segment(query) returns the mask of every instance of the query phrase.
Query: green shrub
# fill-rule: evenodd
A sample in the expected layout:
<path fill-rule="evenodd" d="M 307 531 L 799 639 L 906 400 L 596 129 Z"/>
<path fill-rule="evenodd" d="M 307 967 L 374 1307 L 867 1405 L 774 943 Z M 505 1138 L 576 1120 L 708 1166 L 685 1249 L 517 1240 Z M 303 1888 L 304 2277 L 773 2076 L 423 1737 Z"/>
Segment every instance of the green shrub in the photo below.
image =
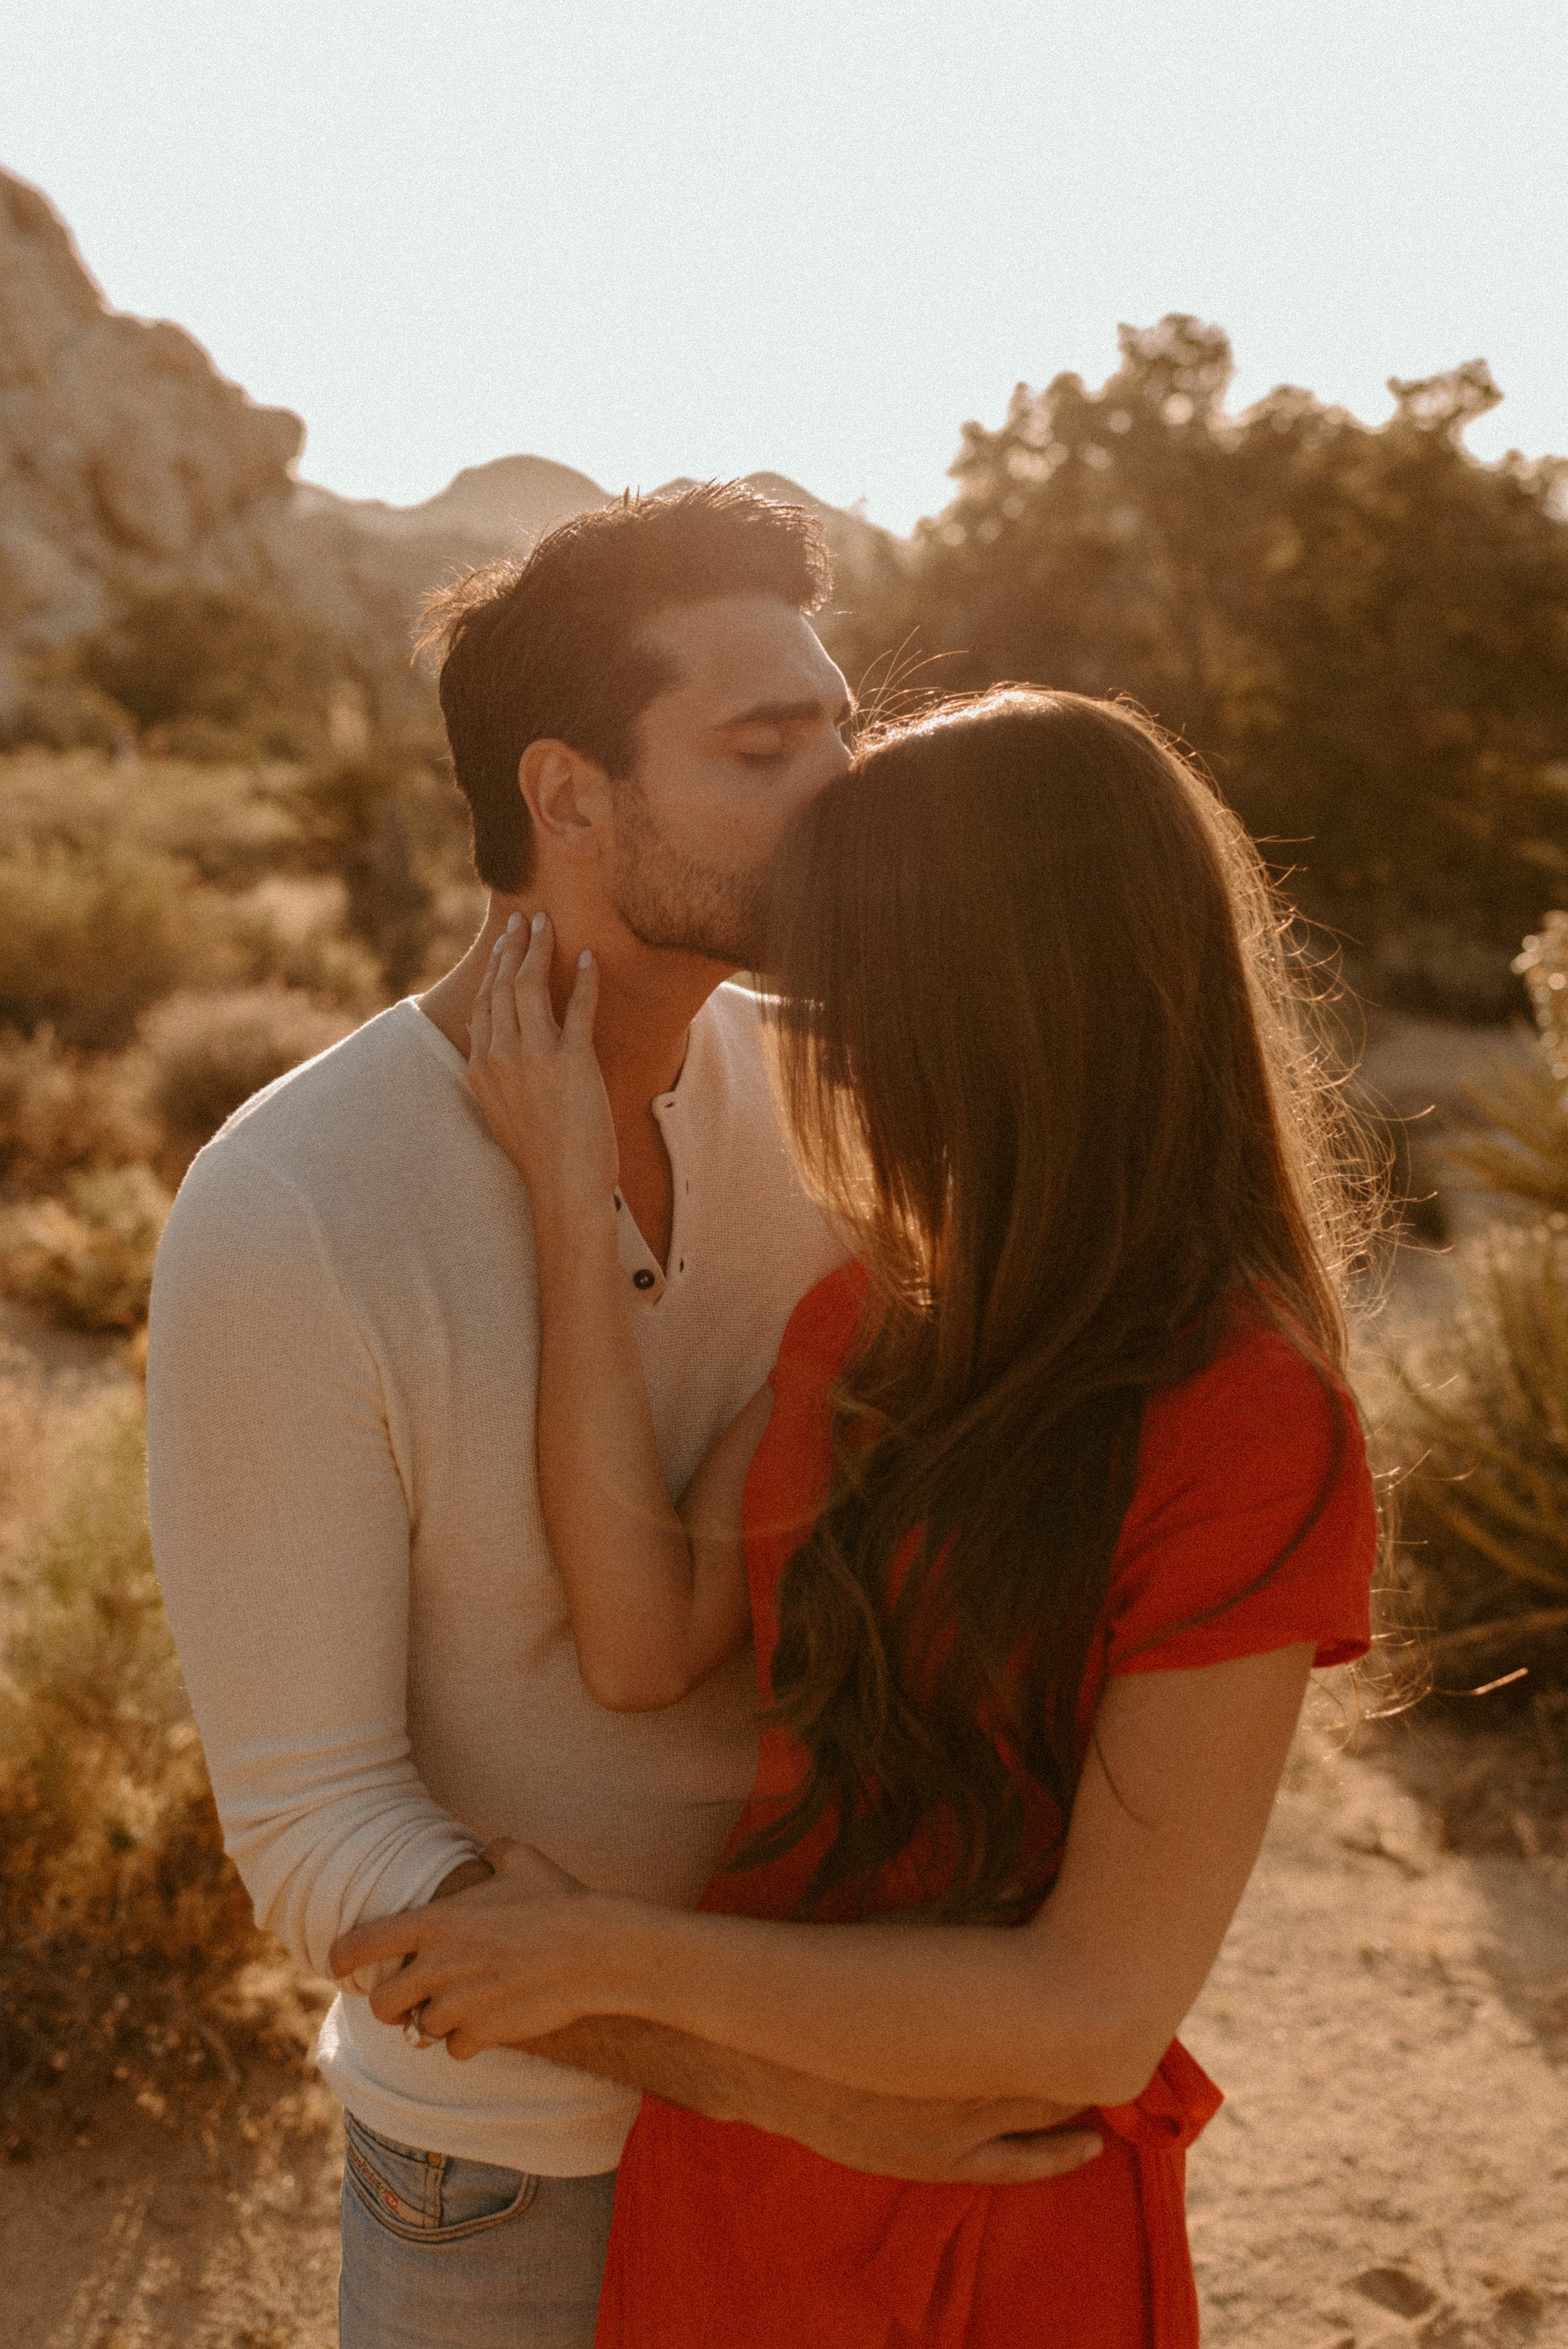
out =
<path fill-rule="evenodd" d="M 1568 1229 L 1553 1221 L 1528 1227 L 1493 1226 L 1460 1258 L 1460 1303 L 1440 1339 L 1402 1372 L 1403 1403 L 1391 1435 L 1395 1458 L 1407 1470 L 1400 1485 L 1400 1516 L 1416 1616 L 1428 1631 L 1438 1689 L 1464 1691 L 1525 1669 L 1527 1692 L 1568 1687 Z"/>
<path fill-rule="evenodd" d="M 0 1651 L 0 2095 L 8 2106 L 29 2081 L 80 2103 L 118 2083 L 159 2111 L 170 2081 L 235 2072 L 219 2031 L 219 2002 L 242 1967 L 266 1946 L 253 1924 L 249 1903 L 227 1860 L 155 1581 L 147 1527 L 139 1408 L 125 1395 L 104 1403 L 67 1459 L 48 1512 L 24 1540 L 11 1579 L 8 1636 Z"/>
<path fill-rule="evenodd" d="M 275 988 L 255 988 L 233 992 L 176 995 L 151 1010 L 142 1024 L 147 1106 L 166 1136 L 165 1172 L 176 1174 L 245 1100 L 277 1078 L 341 1039 L 355 1024 L 352 1017 L 299 992 Z"/>
<path fill-rule="evenodd" d="M 149 1167 L 137 1164 L 85 1171 L 68 1177 L 65 1197 L 36 1199 L 0 1212 L 0 1288 L 68 1325 L 88 1330 L 136 1332 L 146 1322 L 155 1251 L 172 1200 Z"/>
<path fill-rule="evenodd" d="M 47 1023 L 64 1044 L 108 1050 L 124 1046 L 147 1006 L 182 985 L 199 985 L 212 970 L 218 954 L 214 926 L 205 897 L 178 863 L 110 840 L 90 847 L 25 843 L 0 861 L 0 1022 L 30 1033 Z"/>
<path fill-rule="evenodd" d="M 333 688 L 344 667 L 343 654 L 325 631 L 289 607 L 236 593 L 179 589 L 141 597 L 108 627 L 80 644 L 76 657 L 80 676 L 131 718 L 136 727 L 187 756 L 205 760 L 253 753 L 287 757 L 310 756 L 327 740 Z"/>

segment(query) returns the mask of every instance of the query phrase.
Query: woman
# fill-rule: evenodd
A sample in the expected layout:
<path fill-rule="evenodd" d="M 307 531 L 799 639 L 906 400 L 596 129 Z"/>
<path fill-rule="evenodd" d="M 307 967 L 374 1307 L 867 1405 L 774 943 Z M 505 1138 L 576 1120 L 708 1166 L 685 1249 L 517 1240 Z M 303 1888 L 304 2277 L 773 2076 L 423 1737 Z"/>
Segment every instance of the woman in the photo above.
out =
<path fill-rule="evenodd" d="M 810 807 L 779 862 L 774 1020 L 788 1128 L 806 1178 L 851 1237 L 853 1257 L 796 1309 L 770 1381 L 711 1452 L 677 1508 L 665 1491 L 617 1260 L 614 1139 L 591 1048 L 595 973 L 585 957 L 558 1030 L 549 999 L 550 927 L 500 948 L 476 1019 L 472 1081 L 531 1189 L 542 1282 L 541 1489 L 588 1686 L 603 1703 L 635 1709 L 675 1702 L 755 1631 L 765 1728 L 755 1793 L 697 1915 L 663 1911 L 537 1871 L 513 1909 L 434 1909 L 350 1936 L 346 1962 L 413 1953 L 374 2002 L 387 2021 L 414 2013 L 459 2057 L 602 2012 L 633 2013 L 866 2090 L 960 2097 L 1029 2094 L 1090 2116 L 1082 2168 L 1026 2184 L 918 2186 L 859 2176 L 780 2139 L 646 2099 L 620 2173 L 600 2344 L 1115 2344 L 1196 2343 L 1196 2306 L 1181 2212 L 1183 2152 L 1219 2097 L 1172 2035 L 1205 1979 L 1256 1856 L 1310 1669 L 1365 1652 L 1377 1527 L 1334 1283 L 1348 1222 L 1261 870 L 1233 818 L 1148 724 L 1112 705 L 1008 688 L 889 730 Z"/>

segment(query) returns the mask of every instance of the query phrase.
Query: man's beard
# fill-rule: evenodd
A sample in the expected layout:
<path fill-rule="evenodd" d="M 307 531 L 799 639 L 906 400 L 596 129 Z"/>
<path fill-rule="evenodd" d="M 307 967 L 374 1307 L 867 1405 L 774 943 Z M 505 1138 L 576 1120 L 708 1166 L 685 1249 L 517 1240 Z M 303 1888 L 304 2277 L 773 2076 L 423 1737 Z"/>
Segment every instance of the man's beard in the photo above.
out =
<path fill-rule="evenodd" d="M 646 947 L 700 956 L 736 970 L 760 968 L 767 947 L 769 871 L 766 864 L 747 872 L 727 872 L 701 864 L 672 846 L 654 823 L 641 785 L 634 774 L 615 784 L 615 859 L 612 895 L 615 909 L 634 937 Z"/>

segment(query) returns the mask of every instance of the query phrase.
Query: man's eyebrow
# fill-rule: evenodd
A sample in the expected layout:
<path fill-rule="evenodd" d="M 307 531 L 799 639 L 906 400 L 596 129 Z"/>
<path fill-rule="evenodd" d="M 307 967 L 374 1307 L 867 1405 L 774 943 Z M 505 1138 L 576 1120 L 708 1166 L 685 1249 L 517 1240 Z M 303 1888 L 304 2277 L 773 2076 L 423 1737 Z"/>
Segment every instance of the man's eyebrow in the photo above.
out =
<path fill-rule="evenodd" d="M 716 731 L 749 725 L 779 725 L 820 719 L 823 715 L 824 704 L 814 697 L 789 701 L 780 700 L 757 703 L 718 722 Z M 832 721 L 837 725 L 844 723 L 853 713 L 853 700 L 846 698 Z"/>

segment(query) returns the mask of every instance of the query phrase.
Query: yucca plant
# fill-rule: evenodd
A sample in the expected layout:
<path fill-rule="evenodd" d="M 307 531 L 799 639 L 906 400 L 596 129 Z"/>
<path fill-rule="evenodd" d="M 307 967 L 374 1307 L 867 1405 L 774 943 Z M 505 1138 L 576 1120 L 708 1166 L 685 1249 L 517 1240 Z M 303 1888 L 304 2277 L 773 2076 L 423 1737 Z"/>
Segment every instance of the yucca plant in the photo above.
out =
<path fill-rule="evenodd" d="M 1568 1216 L 1568 912 L 1558 910 L 1546 914 L 1540 932 L 1528 936 L 1511 968 L 1525 980 L 1536 1022 L 1538 1046 L 1530 1064 L 1496 1080 L 1473 1098 L 1483 1123 L 1448 1154 L 1452 1163 L 1492 1192 L 1520 1200 L 1550 1215 Z"/>
<path fill-rule="evenodd" d="M 1458 1258 L 1460 1305 L 1447 1330 L 1417 1364 L 1400 1366 L 1403 1402 L 1393 1434 L 1405 1464 L 1401 1516 L 1414 1598 L 1429 1629 L 1436 1686 L 1458 1691 L 1514 1679 L 1528 1693 L 1568 1690 L 1568 912 L 1550 912 L 1513 964 L 1527 984 L 1537 1025 L 1534 1063 L 1476 1096 L 1484 1123 L 1449 1154 L 1490 1190 L 1538 1211 L 1530 1225 L 1497 1223 Z"/>
<path fill-rule="evenodd" d="M 1400 1521 L 1416 1614 L 1425 1630 L 1438 1689 L 1464 1692 L 1525 1672 L 1530 1691 L 1568 1685 L 1568 1228 L 1544 1222 L 1529 1228 L 1495 1226 L 1470 1247 L 1460 1261 L 1461 1302 L 1443 1338 L 1429 1350 L 1417 1371 L 1403 1365 L 1395 1443 L 1408 1468 L 1400 1485 Z"/>

